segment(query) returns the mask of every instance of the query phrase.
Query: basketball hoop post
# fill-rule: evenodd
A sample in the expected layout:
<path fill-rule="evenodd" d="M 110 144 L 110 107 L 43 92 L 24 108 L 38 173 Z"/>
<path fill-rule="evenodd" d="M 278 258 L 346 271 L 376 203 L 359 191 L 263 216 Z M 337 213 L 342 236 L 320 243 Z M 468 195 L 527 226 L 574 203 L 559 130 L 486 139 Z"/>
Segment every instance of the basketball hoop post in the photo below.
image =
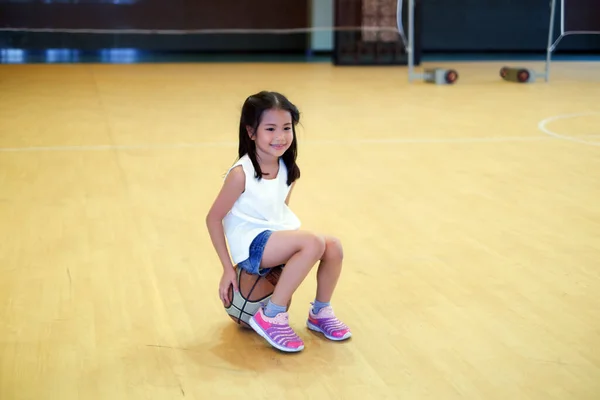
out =
<path fill-rule="evenodd" d="M 503 79 L 507 81 L 522 83 L 533 83 L 539 78 L 544 78 L 547 83 L 549 80 L 550 66 L 552 53 L 558 43 L 562 39 L 563 35 L 561 35 L 553 45 L 554 27 L 554 23 L 556 12 L 556 0 L 550 0 L 550 14 L 548 38 L 546 57 L 545 68 L 544 73 L 539 73 L 531 69 L 523 67 L 508 67 L 506 66 L 501 69 L 500 74 Z"/>
<path fill-rule="evenodd" d="M 458 74 L 455 70 L 439 68 L 434 68 L 426 69 L 424 73 L 416 73 L 414 70 L 414 60 L 415 16 L 415 0 L 408 0 L 408 38 L 405 42 L 405 45 L 408 56 L 408 75 L 409 83 L 411 83 L 415 80 L 422 80 L 429 83 L 434 83 L 439 85 L 448 84 L 454 84 L 458 78 Z M 402 24 L 402 5 L 404 0 L 398 0 L 397 5 L 397 19 L 398 31 L 404 39 L 404 32 Z"/>
<path fill-rule="evenodd" d="M 550 67 L 551 59 L 551 55 L 554 47 L 552 43 L 554 32 L 554 24 L 555 16 L 556 0 L 551 0 L 550 8 L 551 7 L 549 27 L 548 41 L 547 50 L 545 70 L 544 78 L 547 83 L 549 81 Z"/>
<path fill-rule="evenodd" d="M 408 42 L 406 46 L 406 50 L 408 54 L 408 68 L 409 82 L 419 79 L 424 79 L 424 74 L 414 73 L 414 9 L 415 7 L 414 0 L 408 0 L 409 9 L 408 16 L 409 27 L 408 38 Z M 398 12 L 398 18 L 399 24 L 402 17 L 401 12 Z M 398 0 L 399 7 L 401 10 L 401 5 L 403 0 Z M 399 26 L 400 30 L 401 26 Z"/>
<path fill-rule="evenodd" d="M 554 28 L 557 11 L 557 0 L 550 0 L 550 15 L 546 56 L 545 65 L 545 69 L 543 73 L 536 73 L 535 71 L 521 67 L 503 67 L 500 72 L 501 77 L 507 81 L 523 83 L 530 83 L 539 78 L 544 78 L 547 83 L 550 79 L 550 70 L 552 53 L 553 53 L 563 38 L 570 35 L 579 35 L 600 34 L 600 18 L 597 20 L 582 20 L 574 22 L 572 17 L 573 9 L 590 13 L 594 13 L 594 0 L 561 0 L 560 30 L 560 34 L 556 40 L 554 38 Z M 565 14 L 569 12 L 571 17 L 566 20 Z M 572 24 L 582 24 L 578 27 Z"/>

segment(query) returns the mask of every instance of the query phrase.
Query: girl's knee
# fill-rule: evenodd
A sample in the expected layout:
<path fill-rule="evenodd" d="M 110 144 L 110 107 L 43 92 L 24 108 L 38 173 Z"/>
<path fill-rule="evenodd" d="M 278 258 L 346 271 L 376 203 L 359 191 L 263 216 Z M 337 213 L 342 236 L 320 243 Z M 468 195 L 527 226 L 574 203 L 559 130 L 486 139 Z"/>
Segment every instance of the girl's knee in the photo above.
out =
<path fill-rule="evenodd" d="M 340 240 L 335 237 L 327 237 L 325 241 L 326 248 L 324 253 L 323 258 L 326 258 L 338 261 L 342 261 L 344 256 L 343 251 L 343 247 Z"/>
<path fill-rule="evenodd" d="M 306 246 L 307 250 L 313 253 L 316 259 L 320 259 L 326 251 L 326 240 L 322 236 L 316 235 L 311 234 L 308 239 Z"/>

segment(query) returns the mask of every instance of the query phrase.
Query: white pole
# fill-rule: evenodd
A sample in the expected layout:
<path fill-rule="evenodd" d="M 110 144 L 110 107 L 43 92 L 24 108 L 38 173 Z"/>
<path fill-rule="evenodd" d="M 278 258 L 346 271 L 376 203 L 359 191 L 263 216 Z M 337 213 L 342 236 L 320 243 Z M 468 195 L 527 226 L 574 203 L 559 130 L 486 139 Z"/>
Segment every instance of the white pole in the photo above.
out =
<path fill-rule="evenodd" d="M 556 0 L 551 0 L 551 8 L 550 19 L 549 30 L 548 41 L 546 61 L 545 74 L 545 81 L 548 82 L 549 80 L 550 68 L 551 58 L 554 30 L 555 11 L 556 7 Z"/>

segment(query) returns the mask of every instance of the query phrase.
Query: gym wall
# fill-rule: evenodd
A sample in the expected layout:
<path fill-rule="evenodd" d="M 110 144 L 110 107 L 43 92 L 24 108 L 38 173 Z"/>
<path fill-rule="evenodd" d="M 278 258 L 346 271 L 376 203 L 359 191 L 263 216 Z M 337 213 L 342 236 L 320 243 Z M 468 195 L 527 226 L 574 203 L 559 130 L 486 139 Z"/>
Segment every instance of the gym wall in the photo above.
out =
<path fill-rule="evenodd" d="M 120 0 L 118 5 L 104 0 L 91 0 L 75 3 L 47 0 L 43 2 L 22 0 L 18 1 L 0 0 L 0 26 L 40 28 L 50 27 L 109 28 L 117 29 L 138 28 L 188 29 L 201 28 L 244 28 L 249 29 L 272 28 L 298 28 L 310 26 L 327 26 L 333 24 L 335 0 L 171 0 L 166 8 L 163 0 Z M 423 29 L 420 33 L 420 48 L 423 53 L 440 52 L 544 52 L 546 48 L 550 10 L 548 0 L 417 0 Z M 209 52 L 274 52 L 303 53 L 310 50 L 327 52 L 333 49 L 333 33 L 322 32 L 314 34 L 276 35 L 237 34 L 233 35 L 152 36 L 134 35 L 74 35 L 62 33 L 24 33 L 0 32 L 0 48 L 42 49 L 47 48 L 69 48 L 90 49 L 120 47 L 154 50 L 183 50 Z M 600 35 L 579 35 L 565 38 L 555 53 L 568 52 L 600 54 Z M 600 8 L 600 0 L 578 0 L 591 2 Z M 343 3 L 361 0 L 339 0 Z"/>
<path fill-rule="evenodd" d="M 422 16 L 424 28 L 422 34 L 422 52 L 536 52 L 545 53 L 547 45 L 550 13 L 550 0 L 419 0 L 422 4 Z M 563 39 L 555 53 L 567 52 L 600 53 L 600 35 L 577 35 Z M 560 33 L 559 17 L 560 13 L 560 0 L 557 0 L 557 15 L 555 27 L 555 40 Z M 596 9 L 596 15 L 600 17 L 600 0 L 588 0 L 586 5 Z"/>

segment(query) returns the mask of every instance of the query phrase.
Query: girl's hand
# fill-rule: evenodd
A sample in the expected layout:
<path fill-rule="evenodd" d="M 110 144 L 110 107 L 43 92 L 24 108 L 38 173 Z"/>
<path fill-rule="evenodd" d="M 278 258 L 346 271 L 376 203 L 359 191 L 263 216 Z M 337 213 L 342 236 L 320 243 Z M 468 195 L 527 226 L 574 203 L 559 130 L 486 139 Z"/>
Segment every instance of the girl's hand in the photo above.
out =
<path fill-rule="evenodd" d="M 233 286 L 234 292 L 238 292 L 237 280 L 237 276 L 235 270 L 236 269 L 231 268 L 224 271 L 219 285 L 219 295 L 222 302 L 225 307 L 227 307 L 230 305 L 228 292 L 230 287 Z"/>

